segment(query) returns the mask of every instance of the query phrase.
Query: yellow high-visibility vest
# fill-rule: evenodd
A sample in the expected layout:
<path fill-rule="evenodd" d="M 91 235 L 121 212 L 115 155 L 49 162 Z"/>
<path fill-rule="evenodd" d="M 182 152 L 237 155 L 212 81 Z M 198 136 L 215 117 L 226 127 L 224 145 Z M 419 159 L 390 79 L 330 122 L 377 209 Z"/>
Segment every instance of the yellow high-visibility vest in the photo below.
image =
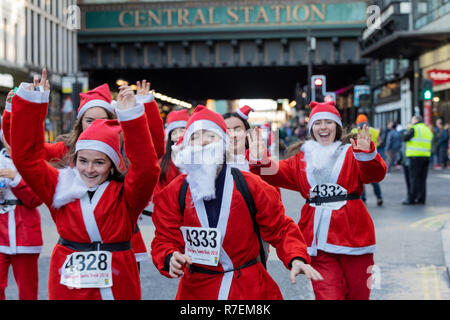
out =
<path fill-rule="evenodd" d="M 372 128 L 374 127 L 369 127 L 369 133 L 371 134 L 371 138 L 374 143 L 375 147 L 377 147 L 377 141 L 379 136 L 380 130 L 378 129 Z M 358 128 L 353 128 L 351 131 L 351 133 L 356 133 L 358 132 Z"/>
<path fill-rule="evenodd" d="M 423 123 L 417 123 L 412 126 L 414 129 L 414 136 L 406 144 L 406 157 L 431 157 L 431 147 L 433 135 L 432 131 Z"/>

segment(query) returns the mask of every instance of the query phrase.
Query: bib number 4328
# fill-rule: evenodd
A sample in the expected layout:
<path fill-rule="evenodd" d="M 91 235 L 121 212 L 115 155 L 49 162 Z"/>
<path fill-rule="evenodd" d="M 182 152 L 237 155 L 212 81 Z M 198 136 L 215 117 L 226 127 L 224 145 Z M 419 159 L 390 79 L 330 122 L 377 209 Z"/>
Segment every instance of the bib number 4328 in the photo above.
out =
<path fill-rule="evenodd" d="M 112 253 L 107 251 L 90 251 L 88 252 L 75 252 L 67 256 L 65 261 L 61 270 L 61 278 L 60 283 L 70 287 L 81 288 L 103 288 L 112 286 L 112 274 L 111 270 Z"/>

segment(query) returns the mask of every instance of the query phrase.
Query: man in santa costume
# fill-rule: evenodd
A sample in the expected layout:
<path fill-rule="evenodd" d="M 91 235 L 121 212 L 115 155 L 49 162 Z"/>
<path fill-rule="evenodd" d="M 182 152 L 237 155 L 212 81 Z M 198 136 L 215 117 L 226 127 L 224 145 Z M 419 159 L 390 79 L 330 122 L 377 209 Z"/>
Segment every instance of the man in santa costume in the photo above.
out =
<path fill-rule="evenodd" d="M 177 151 L 174 162 L 184 172 L 154 197 L 155 206 L 152 218 L 156 228 L 151 253 L 154 262 L 159 271 L 165 276 L 180 279 L 176 299 L 282 299 L 281 293 L 277 285 L 257 259 L 259 252 L 259 244 L 246 203 L 236 188 L 231 171 L 231 167 L 224 162 L 226 147 L 226 125 L 221 115 L 202 106 L 198 106 L 189 119 L 184 134 L 176 146 Z M 293 283 L 297 274 L 304 273 L 309 277 L 317 280 L 322 277 L 309 265 L 309 259 L 301 232 L 292 219 L 286 216 L 280 197 L 257 176 L 246 172 L 242 172 L 256 207 L 256 220 L 263 240 L 267 241 L 277 249 L 278 256 L 287 268 L 291 270 L 290 278 Z M 188 184 L 184 210 L 180 210 L 179 195 L 181 186 L 185 179 Z"/>
<path fill-rule="evenodd" d="M 40 213 L 36 208 L 43 203 L 27 185 L 20 175 L 17 171 L 10 157 L 10 148 L 4 138 L 3 130 L 0 130 L 1 141 L 5 147 L 0 152 L 0 180 L 3 184 L 0 191 L 0 300 L 5 300 L 5 289 L 8 283 L 8 270 L 11 265 L 18 289 L 18 295 L 20 300 L 37 300 L 38 296 L 38 260 L 43 244 L 42 238 Z"/>
<path fill-rule="evenodd" d="M 302 208 L 299 226 L 305 237 L 311 259 L 311 265 L 322 274 L 324 280 L 311 282 L 317 299 L 370 299 L 370 271 L 373 264 L 373 254 L 376 248 L 374 226 L 370 215 L 361 199 L 364 184 L 381 181 L 386 174 L 386 165 L 376 150 L 366 126 L 358 130 L 357 139 L 343 137 L 341 117 L 333 102 L 317 103 L 313 101 L 310 105 L 312 109 L 308 126 L 312 139 L 304 143 L 297 154 L 288 159 L 276 162 L 266 156 L 264 142 L 257 131 L 253 131 L 250 146 L 250 159 L 251 171 L 260 175 L 264 180 L 272 185 L 297 191 L 307 200 Z"/>
<path fill-rule="evenodd" d="M 121 86 L 116 111 L 119 120 L 97 119 L 80 135 L 75 148 L 75 166 L 57 170 L 44 160 L 43 122 L 47 112 L 50 85 L 44 76 L 39 84 L 45 91 L 35 91 L 35 85 L 22 83 L 12 101 L 12 113 L 11 133 L 12 158 L 19 172 L 33 190 L 47 206 L 56 225 L 60 238 L 52 253 L 49 272 L 49 299 L 141 299 L 141 294 L 138 270 L 135 256 L 131 246 L 131 239 L 139 216 L 150 198 L 160 172 L 155 151 L 148 127 L 143 104 L 136 104 L 133 89 Z M 125 152 L 130 163 L 128 171 L 124 176 L 118 169 L 123 160 L 120 151 L 120 130 L 123 134 Z"/>

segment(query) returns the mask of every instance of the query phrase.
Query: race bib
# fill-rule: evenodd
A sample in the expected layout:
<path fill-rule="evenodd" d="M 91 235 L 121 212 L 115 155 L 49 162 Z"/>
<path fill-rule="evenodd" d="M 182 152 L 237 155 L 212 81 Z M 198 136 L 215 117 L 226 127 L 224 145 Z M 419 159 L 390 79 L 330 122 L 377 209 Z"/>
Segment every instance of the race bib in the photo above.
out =
<path fill-rule="evenodd" d="M 106 288 L 112 286 L 112 270 L 111 266 L 112 258 L 112 253 L 108 251 L 90 251 L 86 252 L 78 252 L 68 255 L 62 267 L 60 283 L 67 286 L 77 288 Z"/>
<path fill-rule="evenodd" d="M 181 227 L 181 229 L 185 243 L 185 254 L 191 258 L 193 263 L 194 263 L 212 266 L 217 266 L 219 261 L 219 257 L 221 245 L 221 233 L 219 229 L 215 228 L 187 227 Z"/>
<path fill-rule="evenodd" d="M 347 196 L 347 190 L 338 184 L 325 183 L 316 185 L 310 189 L 309 196 L 310 194 L 310 199 L 317 197 L 325 198 L 329 197 L 342 196 Z M 311 202 L 309 206 L 316 207 L 322 207 L 329 208 L 335 210 L 339 209 L 345 205 L 347 201 L 345 200 L 341 200 L 343 201 L 325 202 L 318 204 Z"/>

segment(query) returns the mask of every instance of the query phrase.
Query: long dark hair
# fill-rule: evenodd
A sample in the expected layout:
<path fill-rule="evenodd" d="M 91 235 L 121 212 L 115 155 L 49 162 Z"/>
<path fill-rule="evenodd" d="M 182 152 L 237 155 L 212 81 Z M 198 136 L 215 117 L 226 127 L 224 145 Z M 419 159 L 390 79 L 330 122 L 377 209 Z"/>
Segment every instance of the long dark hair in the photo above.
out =
<path fill-rule="evenodd" d="M 169 135 L 168 140 L 166 144 L 165 154 L 162 157 L 160 162 L 160 166 L 161 170 L 159 180 L 161 182 L 166 181 L 167 177 L 167 173 L 168 169 L 171 159 L 172 152 L 172 148 L 171 148 L 174 144 L 175 143 L 171 140 L 171 136 L 173 132 L 173 130 L 172 130 Z"/>
<path fill-rule="evenodd" d="M 246 131 L 250 130 L 250 126 L 247 120 L 243 119 L 237 112 L 230 112 L 223 114 L 223 116 L 224 120 L 229 118 L 234 117 L 240 119 L 244 125 Z M 247 136 L 246 137 L 245 144 L 245 148 L 247 149 L 249 148 L 249 144 Z"/>

